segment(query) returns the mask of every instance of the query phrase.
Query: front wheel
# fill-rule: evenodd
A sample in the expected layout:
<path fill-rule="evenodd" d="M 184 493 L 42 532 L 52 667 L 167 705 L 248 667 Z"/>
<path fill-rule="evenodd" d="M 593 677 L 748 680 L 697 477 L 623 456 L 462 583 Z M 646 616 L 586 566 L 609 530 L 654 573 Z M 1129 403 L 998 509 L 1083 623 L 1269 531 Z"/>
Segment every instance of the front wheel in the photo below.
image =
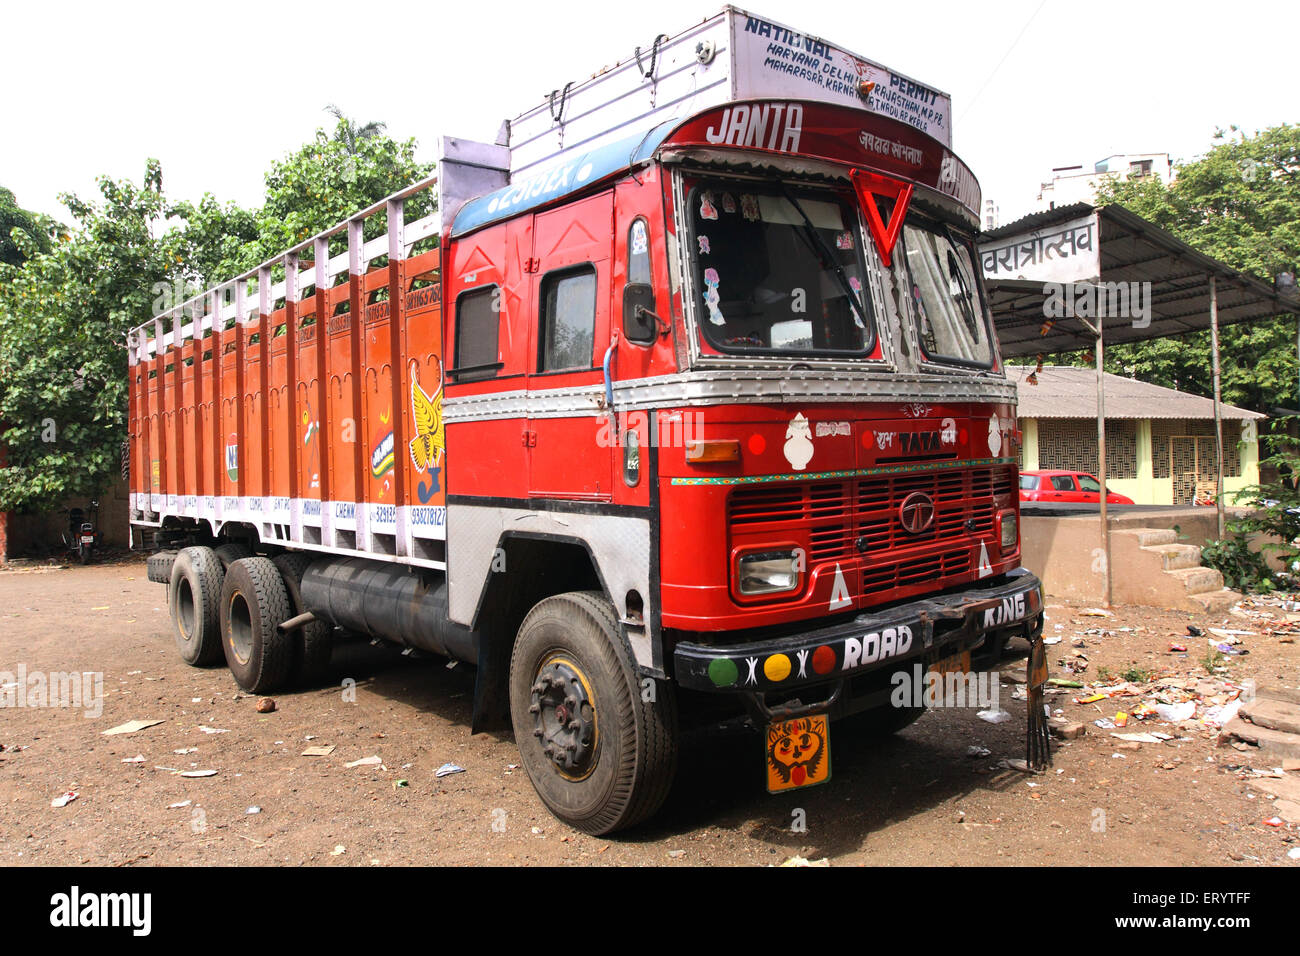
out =
<path fill-rule="evenodd" d="M 544 599 L 532 609 L 522 624 L 511 656 L 510 693 L 512 721 L 523 764 L 541 800 L 554 815 L 580 831 L 600 835 L 631 826 L 654 814 L 666 797 L 676 768 L 677 724 L 671 685 L 657 681 L 641 682 L 623 646 L 615 610 L 601 593 L 575 592 Z"/>

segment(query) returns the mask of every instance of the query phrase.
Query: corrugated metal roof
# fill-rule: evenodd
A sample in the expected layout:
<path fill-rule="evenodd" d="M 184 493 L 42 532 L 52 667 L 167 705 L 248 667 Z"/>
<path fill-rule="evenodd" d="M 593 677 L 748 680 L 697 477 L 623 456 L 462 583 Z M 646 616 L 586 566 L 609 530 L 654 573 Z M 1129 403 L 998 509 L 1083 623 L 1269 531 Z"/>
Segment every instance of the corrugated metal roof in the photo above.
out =
<path fill-rule="evenodd" d="M 1032 366 L 1006 366 L 1007 377 L 1017 384 L 1019 406 L 1017 413 L 1020 418 L 1097 418 L 1096 369 L 1087 367 L 1045 366 L 1036 373 L 1037 385 L 1025 381 L 1034 370 Z M 1112 374 L 1106 373 L 1104 379 L 1106 419 L 1214 419 L 1213 403 L 1211 399 Z M 1267 418 L 1263 414 L 1221 403 L 1221 418 L 1232 420 L 1257 420 Z"/>
<path fill-rule="evenodd" d="M 1001 241 L 1097 212 L 1099 228 L 1100 283 L 1150 283 L 1150 322 L 1139 325 L 1128 319 L 1105 321 L 1103 338 L 1108 345 L 1134 342 L 1209 330 L 1209 277 L 1215 276 L 1220 326 L 1297 313 L 1297 302 L 1280 297 L 1267 282 L 1232 268 L 1196 250 L 1167 231 L 1116 204 L 1098 206 L 1080 203 L 1032 214 L 979 236 L 982 250 Z M 1047 283 L 1023 279 L 985 279 L 1003 358 L 1048 355 L 1091 349 L 1096 339 L 1081 319 L 1072 317 L 1046 322 Z"/>

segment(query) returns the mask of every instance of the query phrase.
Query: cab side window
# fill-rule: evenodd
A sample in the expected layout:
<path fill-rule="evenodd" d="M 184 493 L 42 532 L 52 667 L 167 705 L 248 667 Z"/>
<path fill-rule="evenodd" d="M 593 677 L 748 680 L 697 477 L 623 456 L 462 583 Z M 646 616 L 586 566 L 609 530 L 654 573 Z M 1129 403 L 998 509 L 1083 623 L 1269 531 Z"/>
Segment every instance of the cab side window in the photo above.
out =
<path fill-rule="evenodd" d="M 596 270 L 591 264 L 555 272 L 544 277 L 541 284 L 541 326 L 539 340 L 539 372 L 547 372 L 592 368 L 595 336 L 596 295 L 597 291 Z"/>
<path fill-rule="evenodd" d="M 498 360 L 501 291 L 498 286 L 492 285 L 462 293 L 457 301 L 456 312 L 454 371 L 459 382 L 479 381 L 495 377 L 501 364 Z"/>

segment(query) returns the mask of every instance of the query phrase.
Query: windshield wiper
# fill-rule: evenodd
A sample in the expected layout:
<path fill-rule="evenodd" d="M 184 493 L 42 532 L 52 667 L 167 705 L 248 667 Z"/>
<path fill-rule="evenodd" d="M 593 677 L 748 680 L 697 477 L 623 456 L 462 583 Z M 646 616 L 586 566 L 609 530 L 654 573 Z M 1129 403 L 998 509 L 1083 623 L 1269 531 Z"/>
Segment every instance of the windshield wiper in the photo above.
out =
<path fill-rule="evenodd" d="M 832 270 L 842 289 L 860 318 L 862 329 L 866 329 L 867 315 L 857 294 L 852 288 L 843 268 L 835 258 L 829 247 L 818 233 L 803 208 L 783 182 L 780 187 L 786 199 L 799 214 L 804 224 L 803 233 L 811 251 L 819 258 L 823 267 Z"/>

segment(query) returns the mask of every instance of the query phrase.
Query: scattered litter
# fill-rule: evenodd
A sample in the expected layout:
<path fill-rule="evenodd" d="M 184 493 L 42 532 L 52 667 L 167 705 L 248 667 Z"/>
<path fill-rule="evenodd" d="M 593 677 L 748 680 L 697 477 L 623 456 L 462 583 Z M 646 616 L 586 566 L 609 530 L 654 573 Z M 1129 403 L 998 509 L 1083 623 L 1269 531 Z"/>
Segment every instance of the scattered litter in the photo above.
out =
<path fill-rule="evenodd" d="M 1185 653 L 1188 649 L 1186 645 L 1178 643 L 1171 643 L 1169 649 L 1171 653 Z"/>
<path fill-rule="evenodd" d="M 1042 643 L 1045 645 L 1054 645 L 1060 643 L 1061 639 L 1060 637 L 1046 637 L 1048 638 L 1043 638 Z"/>
<path fill-rule="evenodd" d="M 966 757 L 976 758 L 985 757 L 990 755 L 991 751 L 986 747 L 978 745 L 972 745 L 967 747 L 966 752 Z"/>
<path fill-rule="evenodd" d="M 685 850 L 678 849 L 668 851 L 668 856 L 671 858 L 676 859 L 681 857 L 685 854 Z"/>
<path fill-rule="evenodd" d="M 127 758 L 123 758 L 121 762 L 126 763 L 144 763 L 146 758 L 142 755 L 136 755 L 135 757 Z"/>
<path fill-rule="evenodd" d="M 332 856 L 336 856 L 341 855 L 346 852 L 344 845 L 339 844 L 335 846 L 331 853 Z"/>
<path fill-rule="evenodd" d="M 75 791 L 70 790 L 51 800 L 51 807 L 56 808 L 61 808 L 66 806 L 79 797 L 79 793 Z"/>
<path fill-rule="evenodd" d="M 977 712 L 977 716 L 988 723 L 997 724 L 1004 722 L 1012 718 L 1009 712 L 999 709 L 990 709 Z"/>
<path fill-rule="evenodd" d="M 256 705 L 256 712 L 264 714 L 271 713 L 276 711 L 276 701 L 271 698 L 261 698 Z"/>
<path fill-rule="evenodd" d="M 1293 847 L 1288 851 L 1287 855 L 1289 859 L 1300 860 L 1300 847 Z"/>
<path fill-rule="evenodd" d="M 405 788 L 409 787 L 409 781 L 406 779 L 398 779 L 393 782 L 393 786 L 395 789 L 400 788 Z"/>
<path fill-rule="evenodd" d="M 1283 825 L 1283 821 L 1279 816 L 1275 816 L 1262 822 L 1266 825 L 1273 827 L 1280 827 Z"/>
<path fill-rule="evenodd" d="M 1101 729 L 1113 729 L 1116 725 L 1113 721 L 1108 718 L 1102 718 L 1094 720 L 1094 725 Z"/>
<path fill-rule="evenodd" d="M 1051 678 L 1046 682 L 1050 685 L 1058 687 L 1083 689 L 1085 686 L 1082 682 L 1055 678 Z"/>
<path fill-rule="evenodd" d="M 177 749 L 173 751 L 174 754 L 179 755 L 188 755 L 186 754 L 197 752 L 198 747 L 189 747 L 187 748 Z"/>
<path fill-rule="evenodd" d="M 1149 733 L 1112 733 L 1111 736 L 1130 742 L 1143 743 L 1162 743 L 1161 738 Z"/>
<path fill-rule="evenodd" d="M 333 753 L 336 749 L 336 745 L 315 745 L 308 748 L 302 752 L 302 756 L 307 756 L 311 757 L 320 756 L 327 756 Z"/>
<path fill-rule="evenodd" d="M 445 763 L 435 772 L 435 776 L 439 778 L 450 775 L 465 772 L 465 769 L 452 763 Z"/>
<path fill-rule="evenodd" d="M 216 770 L 191 770 L 181 772 L 179 776 L 190 778 L 201 778 L 215 776 L 219 772 Z"/>
<path fill-rule="evenodd" d="M 192 704 L 193 703 L 201 703 L 203 699 L 204 698 L 196 697 L 191 699 Z"/>
<path fill-rule="evenodd" d="M 1114 719 L 1114 723 L 1116 727 L 1122 728 L 1127 725 L 1129 718 L 1129 714 L 1121 711 L 1115 714 Z"/>
<path fill-rule="evenodd" d="M 202 732 L 209 735 L 216 734 L 221 734 L 229 731 L 226 729 L 219 729 L 201 725 L 198 729 Z"/>
<path fill-rule="evenodd" d="M 192 800 L 186 800 L 181 802 L 170 804 L 166 809 L 176 809 L 188 807 L 192 804 Z"/>
<path fill-rule="evenodd" d="M 151 720 L 146 720 L 136 719 L 103 731 L 101 735 L 110 735 L 129 734 L 163 723 L 163 719 Z"/>
<path fill-rule="evenodd" d="M 262 813 L 262 808 L 259 806 L 249 806 L 246 811 L 246 815 L 254 815 Z"/>
<path fill-rule="evenodd" d="M 369 756 L 344 764 L 348 768 L 354 768 L 360 766 L 376 766 L 382 764 L 382 759 L 378 756 Z"/>
<path fill-rule="evenodd" d="M 796 855 L 789 858 L 780 864 L 781 867 L 829 867 L 830 865 L 828 857 L 817 860 L 809 860 L 801 856 Z"/>
<path fill-rule="evenodd" d="M 1112 758 L 1127 759 L 1125 754 L 1118 753 L 1112 753 Z"/>
<path fill-rule="evenodd" d="M 1192 718 L 1195 713 L 1195 702 L 1190 701 L 1174 704 L 1156 704 L 1156 711 L 1161 720 L 1171 723 L 1178 723 Z"/>
<path fill-rule="evenodd" d="M 1086 608 L 1079 612 L 1081 616 L 1090 617 L 1113 617 L 1113 612 L 1099 608 Z"/>

